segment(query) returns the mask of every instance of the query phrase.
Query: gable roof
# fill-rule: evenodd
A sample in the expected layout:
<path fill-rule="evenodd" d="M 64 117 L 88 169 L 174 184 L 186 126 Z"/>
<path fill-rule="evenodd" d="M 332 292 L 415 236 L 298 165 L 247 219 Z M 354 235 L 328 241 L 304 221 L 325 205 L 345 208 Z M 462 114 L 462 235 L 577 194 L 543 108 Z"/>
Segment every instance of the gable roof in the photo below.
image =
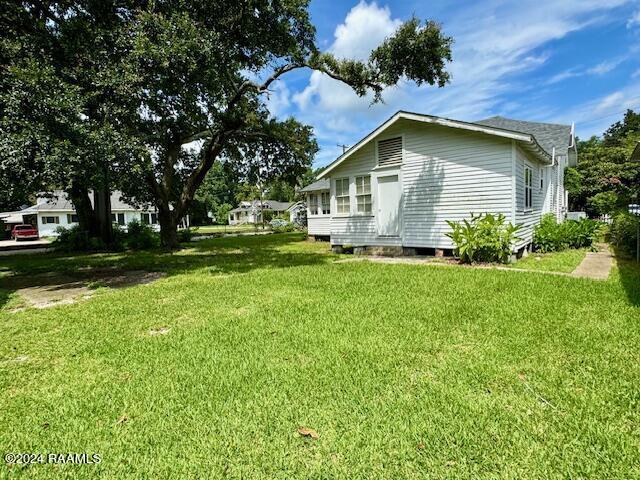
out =
<path fill-rule="evenodd" d="M 573 135 L 573 129 L 571 125 L 567 125 L 524 121 L 506 118 L 499 116 L 496 116 L 474 122 L 477 124 L 526 133 L 533 135 L 538 142 L 548 153 L 552 153 L 554 148 L 560 151 L 568 150 L 574 146 Z"/>
<path fill-rule="evenodd" d="M 323 178 L 312 183 L 301 189 L 300 188 L 300 192 L 310 192 L 324 190 L 329 190 L 330 188 L 330 183 L 328 179 Z"/>
<path fill-rule="evenodd" d="M 259 209 L 262 202 L 262 209 L 267 210 L 282 211 L 286 211 L 296 203 L 294 202 L 282 202 L 271 200 L 265 200 L 261 202 L 260 200 L 254 200 L 248 205 L 242 205 L 229 211 L 232 213 L 246 211 L 250 211 L 254 209 Z"/>
<path fill-rule="evenodd" d="M 403 111 L 398 111 L 391 117 L 381 125 L 341 155 L 324 170 L 318 176 L 319 179 L 326 178 L 329 173 L 353 154 L 359 150 L 367 143 L 399 120 L 404 119 L 424 123 L 437 125 L 485 134 L 489 135 L 513 140 L 519 143 L 522 148 L 530 153 L 543 163 L 550 164 L 552 163 L 551 155 L 539 144 L 537 140 L 532 134 L 524 132 L 470 122 L 467 122 L 429 115 Z"/>
<path fill-rule="evenodd" d="M 42 211 L 51 211 L 74 212 L 75 208 L 65 192 L 61 190 L 55 190 L 49 195 L 44 195 L 39 197 L 36 204 L 25 209 L 23 212 L 28 213 L 36 213 Z M 146 206 L 137 208 L 127 203 L 122 200 L 122 193 L 119 191 L 112 191 L 110 196 L 111 210 L 114 211 L 128 210 L 132 211 L 143 210 L 155 210 Z M 93 196 L 90 191 L 90 200 L 93 205 Z"/>

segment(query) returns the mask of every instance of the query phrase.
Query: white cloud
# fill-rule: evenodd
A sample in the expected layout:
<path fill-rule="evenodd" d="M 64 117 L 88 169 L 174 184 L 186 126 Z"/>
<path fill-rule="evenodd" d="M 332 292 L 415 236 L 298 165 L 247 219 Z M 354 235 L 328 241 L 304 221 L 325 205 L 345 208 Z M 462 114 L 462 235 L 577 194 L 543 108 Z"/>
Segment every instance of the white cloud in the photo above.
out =
<path fill-rule="evenodd" d="M 634 12 L 630 19 L 627 22 L 627 28 L 632 28 L 632 27 L 640 25 L 640 10 L 636 10 L 638 11 Z"/>
<path fill-rule="evenodd" d="M 586 74 L 599 75 L 603 75 L 610 72 L 616 68 L 621 62 L 622 64 L 623 59 L 616 59 L 618 60 L 605 61 L 593 67 L 586 70 Z"/>
<path fill-rule="evenodd" d="M 602 62 L 590 68 L 583 69 L 579 68 L 571 68 L 554 75 L 545 82 L 548 86 L 554 84 L 573 78 L 588 75 L 592 75 L 597 76 L 604 75 L 612 71 L 620 65 L 627 58 L 625 57 Z"/>
<path fill-rule="evenodd" d="M 331 146 L 338 142 L 352 144 L 396 110 L 403 109 L 471 120 L 512 109 L 513 105 L 503 103 L 506 94 L 515 92 L 531 97 L 539 94 L 540 84 L 522 79 L 521 74 L 535 70 L 545 63 L 551 54 L 550 43 L 564 37 L 570 33 L 609 19 L 610 10 L 625 3 L 627 0 L 566 0 L 562 2 L 547 2 L 542 9 L 539 0 L 526 0 L 518 2 L 504 2 L 497 0 L 488 1 L 459 8 L 443 26 L 444 33 L 454 37 L 453 63 L 448 67 L 453 79 L 443 90 L 429 86 L 416 87 L 413 83 L 404 82 L 384 92 L 385 104 L 370 106 L 370 98 L 358 98 L 350 88 L 316 72 L 312 73 L 308 85 L 292 97 L 299 110 L 299 118 L 315 126 L 323 150 L 318 159 L 318 164 L 324 164 L 328 155 L 325 150 L 336 150 Z M 334 41 L 329 50 L 336 55 L 366 59 L 369 51 L 394 32 L 401 20 L 393 18 L 389 8 L 362 1 L 347 14 L 343 23 L 336 28 Z M 616 67 L 616 62 L 604 62 L 589 69 L 567 70 L 556 75 L 553 83 L 583 74 L 604 75 Z M 549 110 L 540 109 L 539 116 L 549 116 Z M 514 115 L 524 116 L 520 108 Z"/>
<path fill-rule="evenodd" d="M 344 22 L 337 27 L 334 34 L 335 40 L 328 50 L 339 58 L 348 58 L 366 61 L 371 51 L 386 38 L 392 35 L 401 23 L 400 19 L 391 19 L 391 13 L 388 7 L 379 7 L 375 2 L 370 4 L 362 1 L 347 14 Z M 318 72 L 313 72 L 311 76 L 307 87 L 293 96 L 294 101 L 302 111 L 313 110 L 315 114 L 323 112 L 350 112 L 366 110 L 372 98 L 359 98 L 351 88 Z M 331 123 L 331 127 L 335 130 L 352 129 L 352 124 L 344 117 L 335 117 Z"/>
<path fill-rule="evenodd" d="M 626 109 L 632 109 L 637 110 L 640 106 L 640 85 L 634 82 L 628 86 L 605 95 L 601 96 L 590 101 L 572 108 L 564 110 L 561 114 L 551 120 L 563 123 L 575 122 L 578 135 L 582 138 L 587 138 L 593 135 L 599 135 L 614 122 L 621 119 Z"/>
<path fill-rule="evenodd" d="M 635 70 L 632 74 L 631 77 L 631 78 L 635 78 L 633 79 L 640 77 L 640 69 Z"/>
<path fill-rule="evenodd" d="M 290 97 L 290 92 L 286 84 L 283 80 L 278 80 L 271 85 L 274 85 L 268 95 L 266 103 L 269 110 L 274 117 L 280 116 L 286 113 L 288 108 L 291 104 Z"/>

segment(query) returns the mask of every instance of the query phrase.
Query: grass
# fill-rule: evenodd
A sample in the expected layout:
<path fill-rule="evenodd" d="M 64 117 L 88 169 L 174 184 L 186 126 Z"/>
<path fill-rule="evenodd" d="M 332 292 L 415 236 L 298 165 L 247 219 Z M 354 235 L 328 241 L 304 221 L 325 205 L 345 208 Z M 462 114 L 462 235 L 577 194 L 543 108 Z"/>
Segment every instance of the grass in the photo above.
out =
<path fill-rule="evenodd" d="M 256 226 L 251 224 L 241 224 L 237 225 L 209 225 L 192 227 L 192 230 L 196 233 L 201 234 L 224 233 L 238 233 L 254 231 L 256 230 Z M 258 230 L 262 230 L 262 226 L 261 224 L 257 226 Z"/>
<path fill-rule="evenodd" d="M 154 283 L 122 290 L 99 289 L 94 299 L 72 305 L 0 315 L 0 444 L 2 452 L 89 452 L 103 456 L 99 465 L 40 465 L 6 468 L 1 475 L 22 478 L 407 478 L 637 478 L 640 474 L 638 345 L 640 341 L 640 268 L 623 261 L 606 282 L 530 273 L 451 267 L 363 262 L 335 263 L 325 244 L 302 242 L 299 234 L 208 240 L 173 255 L 156 252 L 114 255 L 9 257 L 5 263 L 4 291 L 11 293 L 11 275 L 16 272 L 85 270 L 105 267 L 163 269 L 169 275 Z M 299 436 L 298 427 L 315 429 L 318 439 Z"/>
<path fill-rule="evenodd" d="M 568 249 L 563 251 L 550 253 L 531 253 L 530 255 L 519 260 L 514 264 L 508 265 L 512 267 L 532 270 L 536 270 L 552 272 L 558 272 L 571 273 L 580 264 L 586 255 L 587 249 Z"/>

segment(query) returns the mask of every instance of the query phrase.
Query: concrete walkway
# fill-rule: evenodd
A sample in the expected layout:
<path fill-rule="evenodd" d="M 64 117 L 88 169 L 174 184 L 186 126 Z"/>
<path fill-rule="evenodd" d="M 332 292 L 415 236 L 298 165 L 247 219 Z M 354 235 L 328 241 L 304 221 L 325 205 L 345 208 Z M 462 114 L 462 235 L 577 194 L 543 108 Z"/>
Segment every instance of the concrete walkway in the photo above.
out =
<path fill-rule="evenodd" d="M 577 277 L 588 278 L 600 280 L 606 280 L 608 277 L 613 265 L 613 256 L 609 250 L 608 245 L 604 244 L 597 244 L 598 250 L 597 252 L 588 252 L 583 260 L 571 274 L 572 276 Z"/>
<path fill-rule="evenodd" d="M 570 273 L 518 268 L 495 265 L 464 265 L 457 262 L 452 259 L 439 259 L 435 257 L 389 257 L 369 255 L 360 257 L 347 258 L 336 260 L 335 263 L 342 263 L 362 261 L 369 261 L 378 263 L 397 264 L 422 264 L 446 267 L 456 267 L 480 269 L 492 269 L 505 271 L 535 273 L 548 275 L 578 277 L 599 280 L 607 280 L 611 269 L 613 265 L 613 256 L 610 252 L 607 244 L 597 244 L 598 252 L 588 252 L 583 260 L 574 271 Z"/>

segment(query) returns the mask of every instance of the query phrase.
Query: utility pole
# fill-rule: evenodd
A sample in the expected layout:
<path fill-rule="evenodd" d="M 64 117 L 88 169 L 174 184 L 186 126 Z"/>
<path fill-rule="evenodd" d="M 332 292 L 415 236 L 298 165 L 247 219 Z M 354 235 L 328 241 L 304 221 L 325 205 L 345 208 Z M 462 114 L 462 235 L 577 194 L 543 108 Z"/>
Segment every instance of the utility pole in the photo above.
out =
<path fill-rule="evenodd" d="M 347 146 L 349 145 L 341 144 L 337 144 L 337 146 L 342 147 L 343 155 L 349 147 Z"/>

